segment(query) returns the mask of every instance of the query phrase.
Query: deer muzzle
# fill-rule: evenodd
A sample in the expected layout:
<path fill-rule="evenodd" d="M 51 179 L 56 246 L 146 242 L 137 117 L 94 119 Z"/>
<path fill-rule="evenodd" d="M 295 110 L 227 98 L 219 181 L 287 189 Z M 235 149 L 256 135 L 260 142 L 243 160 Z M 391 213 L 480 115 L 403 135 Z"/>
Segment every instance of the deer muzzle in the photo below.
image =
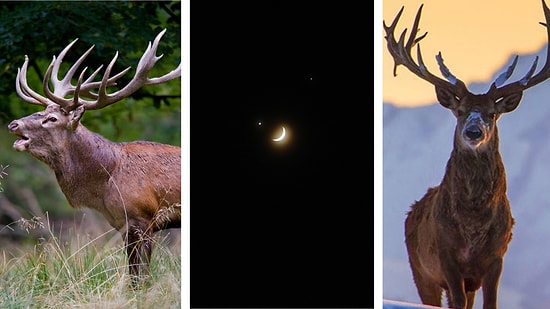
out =
<path fill-rule="evenodd" d="M 13 143 L 13 147 L 16 151 L 23 152 L 21 151 L 26 151 L 29 145 L 30 141 L 31 140 L 20 132 L 21 125 L 18 120 L 13 120 L 15 121 L 10 122 L 8 126 L 8 128 L 9 132 L 17 136 L 19 138 Z"/>
<path fill-rule="evenodd" d="M 467 118 L 462 130 L 461 134 L 463 139 L 466 144 L 473 148 L 477 148 L 488 140 L 489 124 L 485 122 L 479 112 L 472 112 Z"/>

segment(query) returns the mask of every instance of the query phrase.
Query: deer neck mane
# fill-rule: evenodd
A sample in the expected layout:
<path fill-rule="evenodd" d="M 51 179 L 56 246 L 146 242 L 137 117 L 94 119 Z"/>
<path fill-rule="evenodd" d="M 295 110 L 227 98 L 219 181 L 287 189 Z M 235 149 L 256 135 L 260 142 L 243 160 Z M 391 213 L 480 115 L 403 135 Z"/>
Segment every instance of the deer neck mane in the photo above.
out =
<path fill-rule="evenodd" d="M 75 181 L 79 178 L 81 182 L 86 179 L 86 175 L 91 175 L 92 178 L 97 178 L 102 171 L 111 172 L 114 168 L 120 151 L 120 147 L 118 143 L 113 142 L 98 134 L 89 130 L 83 125 L 79 123 L 74 131 L 69 133 L 65 138 L 65 142 L 61 147 L 57 147 L 53 154 L 45 162 L 54 170 L 59 181 Z"/>
<path fill-rule="evenodd" d="M 494 200 L 494 196 L 505 197 L 506 193 L 506 179 L 505 168 L 499 150 L 498 135 L 497 131 L 490 142 L 477 149 L 470 149 L 463 146 L 458 146 L 455 140 L 455 146 L 447 163 L 446 172 L 442 185 L 450 188 L 454 196 L 460 196 L 461 200 L 476 201 L 475 203 L 483 204 L 489 200 Z"/>

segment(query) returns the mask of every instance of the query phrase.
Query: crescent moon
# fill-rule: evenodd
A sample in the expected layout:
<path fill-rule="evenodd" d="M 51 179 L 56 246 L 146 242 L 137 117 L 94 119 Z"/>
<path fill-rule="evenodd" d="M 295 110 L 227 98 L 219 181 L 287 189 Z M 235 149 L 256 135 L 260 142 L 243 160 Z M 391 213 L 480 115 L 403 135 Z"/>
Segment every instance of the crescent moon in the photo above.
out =
<path fill-rule="evenodd" d="M 286 132 L 284 125 L 282 128 L 282 133 L 278 138 L 274 138 L 273 141 L 277 142 L 281 141 L 285 138 Z"/>

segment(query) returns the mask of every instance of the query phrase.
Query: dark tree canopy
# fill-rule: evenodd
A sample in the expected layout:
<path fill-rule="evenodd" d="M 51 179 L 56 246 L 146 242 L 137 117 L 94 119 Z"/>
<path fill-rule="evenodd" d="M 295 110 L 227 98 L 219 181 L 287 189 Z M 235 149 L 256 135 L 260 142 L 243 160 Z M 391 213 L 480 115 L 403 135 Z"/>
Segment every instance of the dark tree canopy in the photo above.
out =
<path fill-rule="evenodd" d="M 181 20 L 180 16 L 181 2 L 142 1 L 58 1 L 46 2 L 0 2 L 0 9 L 0 73 L 0 121 L 4 123 L 13 118 L 35 110 L 32 106 L 21 104 L 14 108 L 14 101 L 6 98 L 15 94 L 15 78 L 18 68 L 23 64 L 25 54 L 29 56 L 29 74 L 35 74 L 37 83 L 33 88 L 41 89 L 40 81 L 51 59 L 75 38 L 79 39 L 63 62 L 72 63 L 91 46 L 96 46 L 83 65 L 94 69 L 109 62 L 117 50 L 120 54 L 115 67 L 116 72 L 130 66 L 134 68 L 147 45 L 162 29 L 168 28 L 158 47 L 158 53 L 164 55 L 151 74 L 173 69 L 180 62 L 180 28 Z M 154 97 L 153 92 L 157 89 L 142 89 L 133 97 L 137 99 L 145 96 Z M 179 96 L 179 81 L 169 85 L 176 85 L 172 95 Z M 162 100 L 157 98 L 153 101 L 158 107 Z M 134 71 L 130 71 L 127 76 L 131 75 Z"/>

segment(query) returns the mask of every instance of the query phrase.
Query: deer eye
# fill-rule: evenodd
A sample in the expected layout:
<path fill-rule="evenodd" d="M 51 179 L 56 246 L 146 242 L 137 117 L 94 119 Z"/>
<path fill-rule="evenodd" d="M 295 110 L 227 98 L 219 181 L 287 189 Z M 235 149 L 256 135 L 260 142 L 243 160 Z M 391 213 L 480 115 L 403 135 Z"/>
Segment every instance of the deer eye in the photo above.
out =
<path fill-rule="evenodd" d="M 57 118 L 53 116 L 50 116 L 44 120 L 43 123 L 50 122 L 56 122 L 57 120 Z"/>

